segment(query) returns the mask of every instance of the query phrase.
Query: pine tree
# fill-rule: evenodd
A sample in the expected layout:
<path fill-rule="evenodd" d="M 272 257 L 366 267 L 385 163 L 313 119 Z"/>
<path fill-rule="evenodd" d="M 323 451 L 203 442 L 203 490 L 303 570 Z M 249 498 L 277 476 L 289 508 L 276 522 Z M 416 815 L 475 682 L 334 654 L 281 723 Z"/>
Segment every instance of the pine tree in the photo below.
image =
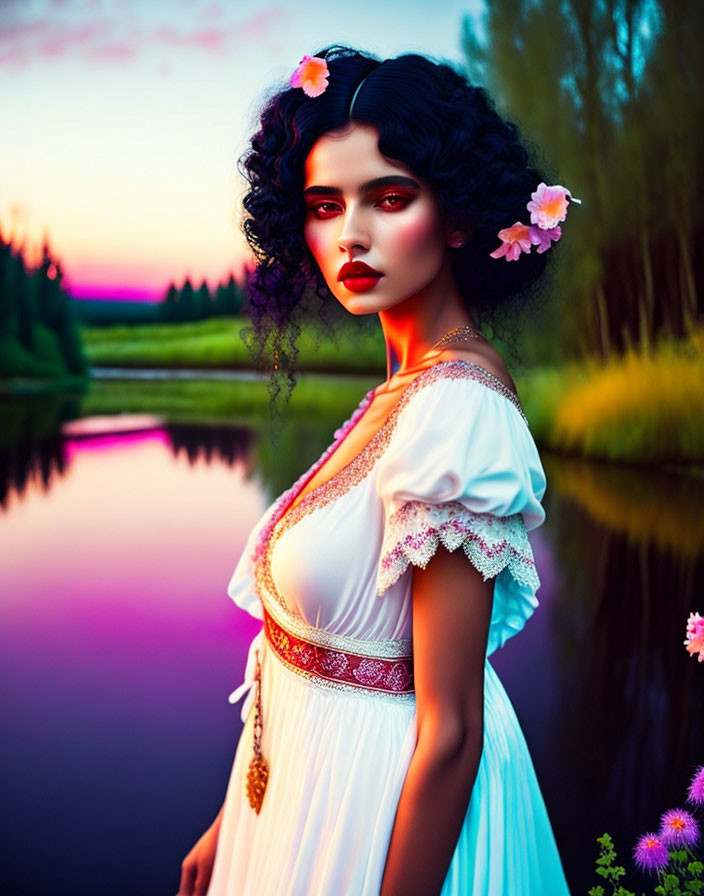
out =
<path fill-rule="evenodd" d="M 179 315 L 177 319 L 181 321 L 189 321 L 195 319 L 195 294 L 189 278 L 186 279 L 180 291 L 179 306 Z"/>
<path fill-rule="evenodd" d="M 172 322 L 178 319 L 178 315 L 179 311 L 178 306 L 179 295 L 174 283 L 172 281 L 168 288 L 164 298 L 160 304 L 159 311 L 159 316 L 162 321 L 167 322 Z"/>
<path fill-rule="evenodd" d="M 211 298 L 209 288 L 204 278 L 201 285 L 195 295 L 195 300 L 194 305 L 195 309 L 194 313 L 195 315 L 194 319 L 203 319 L 209 316 L 211 308 Z"/>

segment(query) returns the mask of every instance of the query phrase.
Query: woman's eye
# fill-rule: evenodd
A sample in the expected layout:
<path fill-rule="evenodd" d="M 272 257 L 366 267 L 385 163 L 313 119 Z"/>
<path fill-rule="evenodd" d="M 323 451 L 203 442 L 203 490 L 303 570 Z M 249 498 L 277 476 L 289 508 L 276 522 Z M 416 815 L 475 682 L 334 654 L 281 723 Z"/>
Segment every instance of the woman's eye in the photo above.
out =
<path fill-rule="evenodd" d="M 385 207 L 395 209 L 404 207 L 410 200 L 410 197 L 402 194 L 387 194 L 379 199 L 379 204 L 386 203 Z"/>
<path fill-rule="evenodd" d="M 309 211 L 319 217 L 327 217 L 339 210 L 338 204 L 328 201 L 323 201 L 309 206 Z"/>

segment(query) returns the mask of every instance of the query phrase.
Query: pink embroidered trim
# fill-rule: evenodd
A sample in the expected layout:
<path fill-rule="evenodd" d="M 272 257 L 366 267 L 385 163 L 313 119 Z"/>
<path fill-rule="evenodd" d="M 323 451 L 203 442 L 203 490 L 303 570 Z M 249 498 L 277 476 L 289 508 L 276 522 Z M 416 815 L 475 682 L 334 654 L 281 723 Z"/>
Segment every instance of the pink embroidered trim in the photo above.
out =
<path fill-rule="evenodd" d="M 267 639 L 277 653 L 285 662 L 306 674 L 360 688 L 398 694 L 413 693 L 413 656 L 397 657 L 390 659 L 366 656 L 327 649 L 292 634 L 279 625 L 268 612 L 264 609 L 264 631 Z"/>
<path fill-rule="evenodd" d="M 253 559 L 256 563 L 265 551 L 273 530 L 289 504 L 293 502 L 298 494 L 332 454 L 365 412 L 372 398 L 374 390 L 369 390 L 363 398 L 348 420 L 344 422 L 334 434 L 334 440 L 323 453 L 318 460 L 295 481 L 293 485 L 279 496 L 274 505 L 267 524 L 263 527 L 258 536 L 253 553 Z"/>
<path fill-rule="evenodd" d="M 523 518 L 520 513 L 504 516 L 473 512 L 457 500 L 434 505 L 418 501 L 409 501 L 391 516 L 386 526 L 379 567 L 377 592 L 380 596 L 401 577 L 410 563 L 424 569 L 441 543 L 451 552 L 461 545 L 467 557 L 486 580 L 497 575 L 507 566 L 516 581 L 529 587 L 534 593 L 541 586 Z"/>

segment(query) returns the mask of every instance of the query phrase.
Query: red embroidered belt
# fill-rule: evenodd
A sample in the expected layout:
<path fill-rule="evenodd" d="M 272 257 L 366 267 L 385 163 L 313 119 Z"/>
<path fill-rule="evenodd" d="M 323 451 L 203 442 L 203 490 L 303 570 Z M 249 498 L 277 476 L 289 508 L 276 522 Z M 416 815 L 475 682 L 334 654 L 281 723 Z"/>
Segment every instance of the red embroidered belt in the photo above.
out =
<path fill-rule="evenodd" d="M 389 658 L 352 653 L 327 648 L 292 634 L 280 625 L 264 608 L 263 629 L 266 638 L 281 661 L 307 675 L 346 687 L 398 695 L 413 693 L 413 655 Z M 261 751 L 262 718 L 261 705 L 261 668 L 257 651 L 255 672 L 256 694 L 254 726 L 254 755 L 247 772 L 247 795 L 251 806 L 259 814 L 269 774 L 268 764 Z"/>
<path fill-rule="evenodd" d="M 407 693 L 413 691 L 413 665 L 412 656 L 389 658 L 374 657 L 328 649 L 293 635 L 276 622 L 270 614 L 264 610 L 264 629 L 267 639 L 281 659 L 289 665 L 328 681 L 342 682 L 355 687 L 391 693 Z"/>

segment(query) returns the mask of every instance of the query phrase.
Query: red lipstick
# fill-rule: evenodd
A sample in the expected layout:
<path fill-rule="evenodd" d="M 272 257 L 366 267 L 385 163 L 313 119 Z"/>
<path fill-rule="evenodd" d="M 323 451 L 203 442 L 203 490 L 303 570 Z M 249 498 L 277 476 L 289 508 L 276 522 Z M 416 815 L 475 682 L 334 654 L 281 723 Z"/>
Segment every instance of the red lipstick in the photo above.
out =
<path fill-rule="evenodd" d="M 353 261 L 344 263 L 339 272 L 337 279 L 343 282 L 346 288 L 354 292 L 363 292 L 373 287 L 383 275 L 379 272 L 364 263 L 360 261 Z"/>

